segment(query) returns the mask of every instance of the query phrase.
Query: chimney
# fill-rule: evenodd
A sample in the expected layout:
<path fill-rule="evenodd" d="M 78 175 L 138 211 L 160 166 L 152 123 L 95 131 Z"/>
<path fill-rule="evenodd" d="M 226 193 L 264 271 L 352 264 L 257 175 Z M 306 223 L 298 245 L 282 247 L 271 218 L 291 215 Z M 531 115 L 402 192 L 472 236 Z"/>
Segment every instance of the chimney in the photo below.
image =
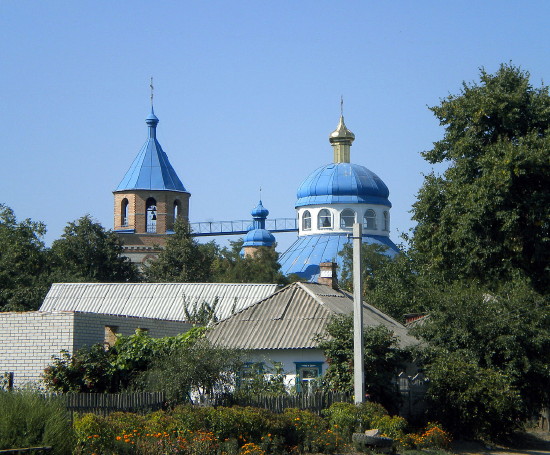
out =
<path fill-rule="evenodd" d="M 318 279 L 318 283 L 321 284 L 326 285 L 334 289 L 338 289 L 338 283 L 336 271 L 337 264 L 334 262 L 324 262 L 319 264 L 320 270 L 319 278 Z"/>

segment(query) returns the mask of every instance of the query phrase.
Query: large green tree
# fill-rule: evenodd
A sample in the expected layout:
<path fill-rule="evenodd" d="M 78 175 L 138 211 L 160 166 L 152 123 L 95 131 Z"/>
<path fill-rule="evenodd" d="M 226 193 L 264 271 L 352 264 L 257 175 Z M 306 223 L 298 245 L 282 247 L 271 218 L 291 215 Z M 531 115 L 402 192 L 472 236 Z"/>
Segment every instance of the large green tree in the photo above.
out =
<path fill-rule="evenodd" d="M 443 139 L 434 143 L 433 149 L 423 153 L 424 158 L 431 164 L 443 163 L 448 167 L 442 175 L 434 173 L 427 175 L 413 207 L 413 219 L 418 223 L 414 233 L 413 247 L 421 254 L 427 266 L 444 272 L 447 278 L 473 277 L 486 283 L 496 283 L 519 276 L 527 276 L 539 291 L 547 292 L 550 284 L 550 98 L 547 86 L 533 87 L 528 73 L 510 64 L 505 64 L 493 75 L 482 69 L 479 83 L 464 83 L 459 95 L 450 95 L 431 109 L 445 130 Z"/>
<path fill-rule="evenodd" d="M 49 283 L 46 277 L 47 273 L 47 264 L 45 248 L 42 238 L 46 230 L 44 224 L 28 220 L 18 222 L 12 209 L 0 203 L 0 311 L 12 311 L 37 310 L 49 287 Z"/>
<path fill-rule="evenodd" d="M 278 261 L 279 255 L 274 248 L 266 247 L 259 247 L 252 256 L 245 256 L 241 255 L 243 240 L 241 239 L 230 243 L 230 248 L 222 248 L 214 264 L 214 280 L 218 282 L 249 283 L 268 283 L 287 284 L 287 280 L 280 271 L 280 265 Z"/>
<path fill-rule="evenodd" d="M 405 352 L 399 348 L 397 339 L 391 331 L 383 326 L 364 328 L 363 335 L 364 352 L 365 386 L 366 391 L 374 401 L 379 402 L 385 407 L 393 411 L 397 411 L 399 398 L 394 379 L 407 356 Z M 323 350 L 329 366 L 323 377 L 325 387 L 330 390 L 343 391 L 352 393 L 354 377 L 353 366 L 353 317 L 349 315 L 341 315 L 333 317 L 327 326 L 324 333 L 318 335 L 316 339 L 319 343 L 319 348 Z"/>
<path fill-rule="evenodd" d="M 518 392 L 521 399 L 521 407 L 516 410 L 525 417 L 532 415 L 550 402 L 550 304 L 549 299 L 532 290 L 528 284 L 518 281 L 502 286 L 498 292 L 488 292 L 474 282 L 457 282 L 441 287 L 436 295 L 437 303 L 432 309 L 428 320 L 416 330 L 418 335 L 428 342 L 423 354 L 427 365 L 438 364 L 451 353 L 459 354 L 466 361 L 482 368 L 495 370 L 507 378 L 511 387 Z"/>
<path fill-rule="evenodd" d="M 53 265 L 52 280 L 66 282 L 81 282 L 85 281 L 100 282 L 118 282 L 139 281 L 139 275 L 135 266 L 126 258 L 122 256 L 123 249 L 121 241 L 115 233 L 105 229 L 87 214 L 76 221 L 68 223 L 60 239 L 54 241 L 51 248 L 51 260 Z"/>
<path fill-rule="evenodd" d="M 188 223 L 181 220 L 177 220 L 174 226 L 174 234 L 167 237 L 167 241 L 164 249 L 159 253 L 158 258 L 149 262 L 144 272 L 146 279 L 153 282 L 212 282 L 213 273 L 212 269 L 214 261 L 218 254 L 218 248 L 213 242 L 205 244 L 200 244 L 191 234 L 191 230 Z"/>

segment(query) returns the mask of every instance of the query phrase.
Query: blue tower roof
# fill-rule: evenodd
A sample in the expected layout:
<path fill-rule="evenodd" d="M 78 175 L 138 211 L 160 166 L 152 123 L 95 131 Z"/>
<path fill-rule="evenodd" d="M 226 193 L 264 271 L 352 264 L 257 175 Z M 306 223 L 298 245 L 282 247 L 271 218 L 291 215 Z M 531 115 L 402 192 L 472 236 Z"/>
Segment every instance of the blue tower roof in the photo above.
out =
<path fill-rule="evenodd" d="M 343 250 L 345 244 L 352 242 L 344 232 L 340 234 L 327 234 L 309 235 L 300 237 L 280 256 L 281 272 L 286 275 L 292 274 L 296 274 L 309 281 L 317 281 L 320 271 L 319 264 L 323 262 L 336 262 L 338 265 L 338 272 L 342 271 L 343 259 L 339 252 Z M 379 244 L 387 247 L 385 254 L 392 257 L 399 253 L 397 246 L 387 236 L 367 235 L 363 235 L 362 241 L 366 244 Z"/>
<path fill-rule="evenodd" d="M 149 129 L 149 136 L 139 153 L 115 191 L 140 190 L 138 189 L 155 190 L 165 190 L 183 192 L 187 192 L 183 184 L 177 175 L 156 137 L 156 129 L 159 119 L 156 117 L 152 107 L 150 115 L 145 119 Z"/>
<path fill-rule="evenodd" d="M 327 164 L 317 169 L 305 179 L 298 189 L 296 207 L 319 204 L 346 203 L 367 203 L 384 205 L 391 207 L 389 199 L 389 190 L 382 180 L 374 173 L 365 167 L 360 165 L 344 162 Z"/>
<path fill-rule="evenodd" d="M 257 205 L 251 212 L 254 220 L 251 228 L 244 238 L 243 247 L 256 246 L 265 246 L 270 247 L 275 243 L 275 238 L 269 231 L 265 229 L 265 221 L 269 213 L 269 212 L 263 205 L 261 199 Z"/>

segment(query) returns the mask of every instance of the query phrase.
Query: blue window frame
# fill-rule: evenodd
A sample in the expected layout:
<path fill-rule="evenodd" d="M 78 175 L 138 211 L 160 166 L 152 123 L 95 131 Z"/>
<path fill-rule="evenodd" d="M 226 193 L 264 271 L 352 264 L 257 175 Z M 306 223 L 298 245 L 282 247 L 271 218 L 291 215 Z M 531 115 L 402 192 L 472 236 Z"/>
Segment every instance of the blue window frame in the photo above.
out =
<path fill-rule="evenodd" d="M 298 392 L 304 391 L 309 387 L 309 383 L 322 375 L 322 368 L 323 362 L 294 362 L 296 366 L 296 388 Z"/>

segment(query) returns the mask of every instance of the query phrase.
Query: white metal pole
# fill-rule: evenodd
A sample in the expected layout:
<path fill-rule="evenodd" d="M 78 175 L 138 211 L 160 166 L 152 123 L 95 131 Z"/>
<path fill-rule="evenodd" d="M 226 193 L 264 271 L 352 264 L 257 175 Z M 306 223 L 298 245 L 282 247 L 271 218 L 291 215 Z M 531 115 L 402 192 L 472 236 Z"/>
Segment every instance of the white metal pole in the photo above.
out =
<path fill-rule="evenodd" d="M 363 330 L 362 292 L 362 270 L 361 257 L 362 235 L 362 223 L 354 223 L 353 228 L 353 282 L 354 304 L 354 392 L 356 404 L 363 403 L 365 399 L 364 365 Z"/>

